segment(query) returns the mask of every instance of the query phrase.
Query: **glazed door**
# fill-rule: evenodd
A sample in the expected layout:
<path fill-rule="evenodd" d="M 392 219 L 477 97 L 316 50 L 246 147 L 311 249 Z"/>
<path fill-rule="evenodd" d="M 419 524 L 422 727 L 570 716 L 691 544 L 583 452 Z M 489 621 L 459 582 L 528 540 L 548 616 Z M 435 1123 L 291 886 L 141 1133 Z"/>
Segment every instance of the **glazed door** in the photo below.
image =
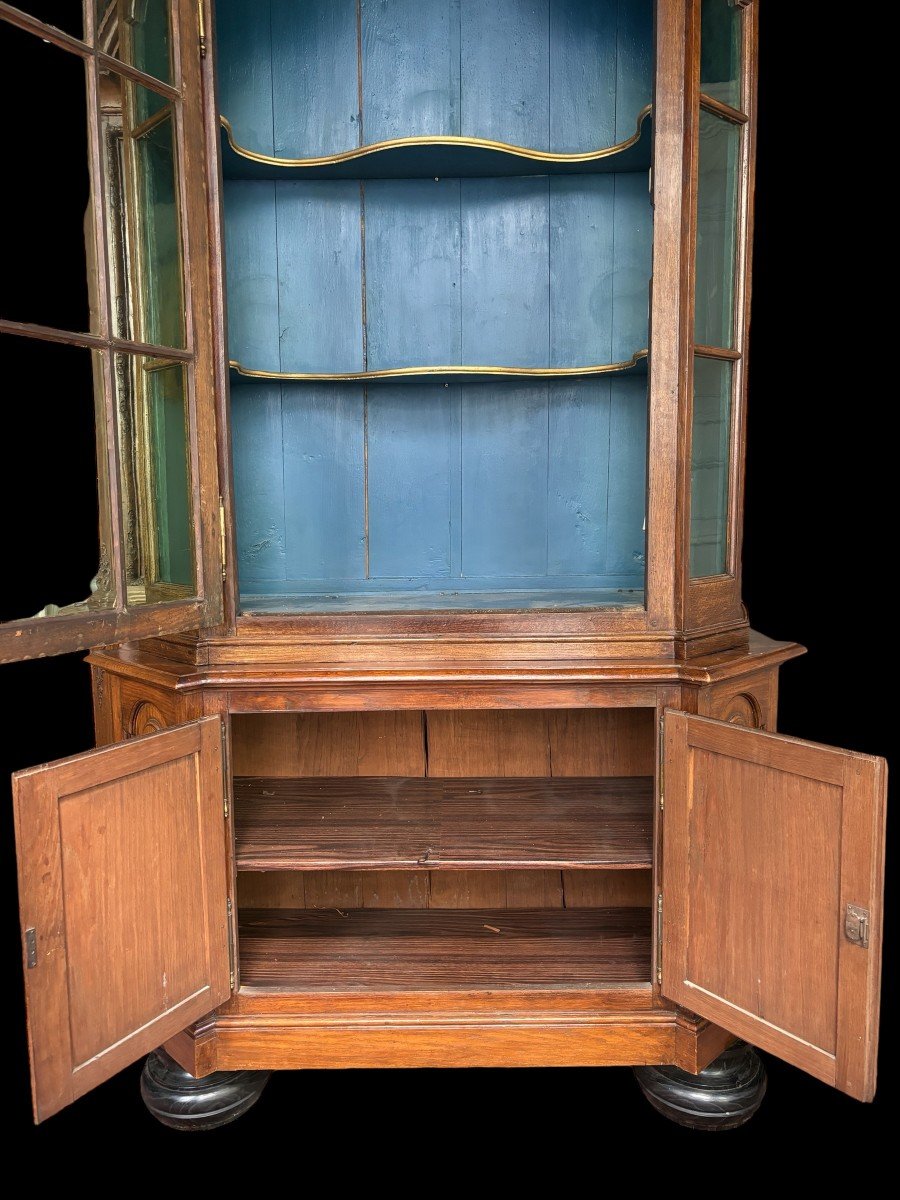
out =
<path fill-rule="evenodd" d="M 14 775 L 14 802 L 27 1007 L 35 1118 L 40 1122 L 171 1037 L 229 997 L 230 983 L 222 726 L 219 717 L 212 717 Z"/>
<path fill-rule="evenodd" d="M 664 722 L 664 825 L 662 867 L 661 985 L 664 996 L 860 1100 L 872 1100 L 875 1085 L 881 949 L 886 772 L 885 760 L 667 710 Z"/>
<path fill-rule="evenodd" d="M 193 0 L 134 5 L 133 0 L 86 0 L 56 7 L 64 29 L 0 2 L 0 53 L 9 67 L 2 82 L 8 109 L 19 113 L 7 152 L 18 182 L 0 198 L 4 266 L 0 290 L 0 369 L 10 394 L 4 420 L 9 444 L 34 475 L 26 488 L 14 473 L 0 487 L 5 555 L 16 571 L 15 607 L 0 599 L 0 663 L 216 624 L 221 620 L 223 567 L 215 420 L 216 366 L 213 350 L 213 312 L 197 5 Z M 46 15 L 49 6 L 34 4 L 35 14 Z"/>

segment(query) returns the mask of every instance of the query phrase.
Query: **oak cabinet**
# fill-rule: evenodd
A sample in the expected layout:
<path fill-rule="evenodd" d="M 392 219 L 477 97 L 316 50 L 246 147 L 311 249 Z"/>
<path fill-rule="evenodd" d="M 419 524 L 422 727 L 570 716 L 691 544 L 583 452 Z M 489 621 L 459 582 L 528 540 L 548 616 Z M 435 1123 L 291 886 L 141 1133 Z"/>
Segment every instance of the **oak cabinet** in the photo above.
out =
<path fill-rule="evenodd" d="M 35 345 L 82 363 L 72 377 L 96 423 L 99 565 L 89 593 L 0 626 L 5 660 L 90 648 L 98 750 L 15 776 L 14 791 L 35 1113 L 41 1120 L 145 1053 L 144 1096 L 152 1112 L 172 1127 L 212 1127 L 245 1111 L 273 1068 L 633 1064 L 651 1101 L 673 1119 L 704 1128 L 741 1123 L 759 1105 L 766 1079 L 746 1040 L 862 1100 L 874 1094 L 881 933 L 885 762 L 776 734 L 778 668 L 802 648 L 751 633 L 740 596 L 741 511 L 755 108 L 756 4 L 724 0 L 390 0 L 178 0 L 138 6 L 99 0 L 64 30 L 0 4 L 2 31 L 30 54 L 38 44 L 86 79 L 89 184 L 82 238 L 88 287 L 82 330 L 13 291 L 0 318 L 4 347 Z"/>

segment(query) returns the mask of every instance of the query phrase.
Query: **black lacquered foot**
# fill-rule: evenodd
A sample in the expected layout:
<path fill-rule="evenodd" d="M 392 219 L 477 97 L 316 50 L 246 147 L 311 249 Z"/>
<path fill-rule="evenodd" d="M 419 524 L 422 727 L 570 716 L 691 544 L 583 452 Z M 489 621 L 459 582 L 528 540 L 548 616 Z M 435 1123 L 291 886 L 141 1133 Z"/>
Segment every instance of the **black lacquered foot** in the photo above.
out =
<path fill-rule="evenodd" d="M 249 1109 L 259 1098 L 271 1073 L 266 1071 L 217 1072 L 202 1078 L 194 1078 L 161 1049 L 148 1056 L 141 1077 L 141 1096 L 150 1113 L 163 1124 L 176 1130 L 195 1131 L 210 1130 L 234 1121 Z"/>
<path fill-rule="evenodd" d="M 745 1043 L 739 1043 L 727 1050 L 699 1074 L 693 1075 L 675 1067 L 635 1067 L 635 1074 L 643 1093 L 656 1110 L 676 1124 L 699 1130 L 714 1131 L 735 1128 L 747 1122 L 759 1108 L 766 1091 L 766 1074 L 761 1060 L 754 1050 Z"/>

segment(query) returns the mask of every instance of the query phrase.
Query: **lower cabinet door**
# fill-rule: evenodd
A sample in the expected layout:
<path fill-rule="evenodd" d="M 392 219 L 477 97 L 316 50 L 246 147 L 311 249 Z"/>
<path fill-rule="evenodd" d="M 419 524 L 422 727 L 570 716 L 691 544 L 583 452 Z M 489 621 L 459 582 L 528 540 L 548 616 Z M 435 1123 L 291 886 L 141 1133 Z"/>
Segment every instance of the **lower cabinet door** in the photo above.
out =
<path fill-rule="evenodd" d="M 223 1002 L 230 994 L 223 756 L 220 718 L 212 717 L 16 774 L 13 779 L 22 932 L 35 1119 L 45 1119 Z"/>
<path fill-rule="evenodd" d="M 664 996 L 860 1100 L 871 1100 L 875 1089 L 881 948 L 886 776 L 885 760 L 668 710 L 664 720 L 661 983 Z"/>

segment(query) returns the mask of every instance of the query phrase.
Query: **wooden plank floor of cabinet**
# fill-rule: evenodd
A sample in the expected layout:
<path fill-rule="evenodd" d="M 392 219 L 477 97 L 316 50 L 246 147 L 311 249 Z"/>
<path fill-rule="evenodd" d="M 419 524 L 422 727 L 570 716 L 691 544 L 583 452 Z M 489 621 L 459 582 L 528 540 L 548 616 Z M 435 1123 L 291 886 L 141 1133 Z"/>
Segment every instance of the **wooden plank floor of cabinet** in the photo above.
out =
<path fill-rule="evenodd" d="M 237 863 L 239 870 L 430 869 L 571 868 L 648 868 L 652 860 L 652 779 L 648 777 L 593 779 L 467 779 L 381 777 L 320 779 L 239 778 L 234 781 Z"/>
<path fill-rule="evenodd" d="M 587 989 L 612 985 L 647 984 L 650 962 L 650 915 L 645 908 L 575 910 L 253 910 L 240 914 L 241 988 L 342 992 L 366 990 L 495 989 L 500 991 L 536 987 Z"/>

